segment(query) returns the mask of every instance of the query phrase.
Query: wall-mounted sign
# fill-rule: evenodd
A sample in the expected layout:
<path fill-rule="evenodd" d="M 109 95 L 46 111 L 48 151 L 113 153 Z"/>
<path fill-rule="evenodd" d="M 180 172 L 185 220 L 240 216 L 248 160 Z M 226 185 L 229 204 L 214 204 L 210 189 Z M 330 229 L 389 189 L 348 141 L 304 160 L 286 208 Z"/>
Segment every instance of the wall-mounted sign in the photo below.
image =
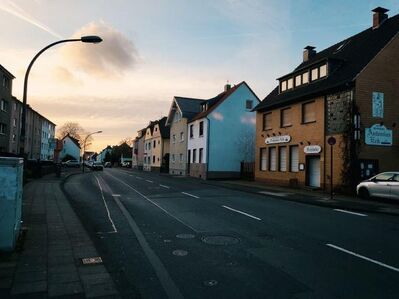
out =
<path fill-rule="evenodd" d="M 384 116 L 384 93 L 378 92 L 373 92 L 372 95 L 372 117 L 381 118 L 385 117 Z"/>
<path fill-rule="evenodd" d="M 304 171 L 305 169 L 305 164 L 303 163 L 299 163 L 299 169 L 300 171 Z"/>
<path fill-rule="evenodd" d="M 321 152 L 321 146 L 317 145 L 311 145 L 309 146 L 305 146 L 304 149 L 304 153 L 309 154 L 316 154 Z"/>
<path fill-rule="evenodd" d="M 281 136 L 275 136 L 266 138 L 265 141 L 266 144 L 274 144 L 283 143 L 287 143 L 291 141 L 291 136 L 287 135 L 283 135 Z"/>
<path fill-rule="evenodd" d="M 365 143 L 369 145 L 386 146 L 392 146 L 393 135 L 392 134 L 392 130 L 387 129 L 384 125 L 375 124 L 370 128 L 366 128 L 365 131 Z"/>

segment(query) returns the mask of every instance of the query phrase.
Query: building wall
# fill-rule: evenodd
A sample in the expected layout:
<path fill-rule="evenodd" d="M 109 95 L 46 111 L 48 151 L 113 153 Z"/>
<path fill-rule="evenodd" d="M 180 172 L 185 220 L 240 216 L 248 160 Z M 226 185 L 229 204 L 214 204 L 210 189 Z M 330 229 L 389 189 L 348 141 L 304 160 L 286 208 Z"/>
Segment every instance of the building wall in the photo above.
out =
<path fill-rule="evenodd" d="M 187 161 L 189 169 L 189 175 L 195 177 L 206 179 L 207 150 L 208 130 L 208 118 L 202 118 L 189 123 L 188 122 L 187 131 L 187 151 L 190 151 L 190 162 L 188 159 L 189 154 L 187 153 Z M 199 134 L 199 127 L 200 122 L 203 122 L 203 134 L 201 137 Z M 203 160 L 199 163 L 199 151 L 202 147 L 203 151 Z M 193 162 L 193 150 L 196 149 L 196 163 Z M 193 125 L 193 135 L 194 136 L 190 137 L 190 126 Z M 205 164 L 203 165 L 196 165 L 198 164 Z"/>
<path fill-rule="evenodd" d="M 5 132 L 0 134 L 0 152 L 9 152 L 10 130 L 10 121 L 12 105 L 12 78 L 7 74 L 0 69 L 0 101 L 4 100 L 6 106 L 4 110 L 0 109 L 0 123 L 5 124 Z M 2 81 L 4 77 L 6 81 Z"/>
<path fill-rule="evenodd" d="M 151 128 L 147 128 L 147 129 L 144 140 L 144 153 L 143 170 L 148 171 L 152 170 L 151 169 L 152 161 L 152 137 Z"/>
<path fill-rule="evenodd" d="M 67 137 L 63 139 L 63 148 L 60 154 L 60 160 L 61 160 L 68 154 L 72 156 L 77 160 L 79 161 L 80 159 L 80 148 L 68 137 Z"/>
<path fill-rule="evenodd" d="M 374 159 L 378 160 L 379 167 L 378 172 L 397 170 L 399 169 L 399 93 L 399 36 L 397 35 L 367 66 L 358 76 L 356 80 L 356 85 L 355 100 L 360 113 L 361 127 L 361 138 L 359 150 L 359 159 Z M 382 124 L 388 129 L 392 130 L 393 136 L 393 146 L 378 146 L 365 144 L 365 129 L 377 124 Z M 384 95 L 384 101 L 383 118 L 372 117 L 372 92 L 382 92 Z"/>
<path fill-rule="evenodd" d="M 231 173 L 240 173 L 240 165 L 241 161 L 253 161 L 254 157 L 255 147 L 256 112 L 251 112 L 252 109 L 246 109 L 246 101 L 251 99 L 253 108 L 259 103 L 257 98 L 244 83 L 208 116 L 210 122 L 209 126 L 209 139 L 208 174 L 217 172 L 224 173 L 223 176 L 231 176 Z"/>
<path fill-rule="evenodd" d="M 16 154 L 19 153 L 20 141 L 21 120 L 22 116 L 22 102 L 21 102 L 14 97 L 12 99 L 11 109 L 10 126 L 10 139 L 9 152 Z"/>
<path fill-rule="evenodd" d="M 51 141 L 54 137 L 55 131 L 55 125 L 46 119 L 42 118 L 41 139 L 41 148 L 40 159 L 45 160 L 52 160 L 54 157 L 54 148 L 50 147 L 52 146 Z"/>
<path fill-rule="evenodd" d="M 181 118 L 176 122 L 172 122 L 170 126 L 170 153 L 169 174 L 186 175 L 187 165 L 187 118 Z M 182 141 L 179 134 L 183 133 L 183 139 Z M 175 136 L 177 140 L 173 141 L 173 136 Z M 180 160 L 180 155 L 182 155 L 182 160 Z M 174 154 L 174 162 L 172 158 Z"/>

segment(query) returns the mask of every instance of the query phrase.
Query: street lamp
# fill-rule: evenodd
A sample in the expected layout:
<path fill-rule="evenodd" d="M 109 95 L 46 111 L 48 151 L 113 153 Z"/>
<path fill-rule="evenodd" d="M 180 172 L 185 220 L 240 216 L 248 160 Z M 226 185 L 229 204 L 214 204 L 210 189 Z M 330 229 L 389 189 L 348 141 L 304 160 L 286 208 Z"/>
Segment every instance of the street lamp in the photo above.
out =
<path fill-rule="evenodd" d="M 76 39 L 67 39 L 58 41 L 48 45 L 37 53 L 32 60 L 29 65 L 25 74 L 24 82 L 23 99 L 22 123 L 21 129 L 20 140 L 20 149 L 19 151 L 20 155 L 24 155 L 25 153 L 26 117 L 27 105 L 27 95 L 28 79 L 30 71 L 33 65 L 36 60 L 43 52 L 52 47 L 56 45 L 61 43 L 72 42 L 76 42 L 78 41 L 86 43 L 92 43 L 94 44 L 99 43 L 103 40 L 97 36 L 84 36 Z"/>
<path fill-rule="evenodd" d="M 82 171 L 84 174 L 85 168 L 84 157 L 86 145 L 86 142 L 88 138 L 89 137 L 94 134 L 102 133 L 102 131 L 95 131 L 97 132 L 93 132 L 86 136 L 84 140 L 83 150 L 82 161 L 83 161 L 82 165 L 83 163 L 82 167 Z"/>

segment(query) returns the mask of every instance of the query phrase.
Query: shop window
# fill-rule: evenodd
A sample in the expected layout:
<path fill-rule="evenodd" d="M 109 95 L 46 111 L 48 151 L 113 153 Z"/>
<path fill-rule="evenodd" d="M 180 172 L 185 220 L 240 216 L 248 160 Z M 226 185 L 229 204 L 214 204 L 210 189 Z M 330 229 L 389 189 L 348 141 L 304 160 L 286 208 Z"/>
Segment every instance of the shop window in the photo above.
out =
<path fill-rule="evenodd" d="M 260 170 L 262 171 L 266 171 L 267 169 L 267 148 L 260 148 Z"/>
<path fill-rule="evenodd" d="M 269 164 L 269 170 L 272 171 L 276 171 L 277 169 L 277 157 L 276 148 L 274 147 L 269 147 L 269 161 L 268 166 Z"/>
<path fill-rule="evenodd" d="M 290 171 L 293 172 L 298 172 L 299 168 L 299 155 L 298 146 L 296 145 L 290 147 Z"/>
<path fill-rule="evenodd" d="M 287 165 L 286 148 L 285 146 L 283 147 L 279 147 L 279 171 L 284 172 L 287 170 Z"/>
<path fill-rule="evenodd" d="M 264 131 L 272 129 L 272 112 L 267 113 L 263 114 L 263 129 Z"/>
<path fill-rule="evenodd" d="M 286 108 L 281 110 L 281 127 L 285 127 L 290 126 L 292 125 L 291 116 L 291 108 Z"/>
<path fill-rule="evenodd" d="M 302 123 L 306 123 L 315 122 L 316 120 L 315 102 L 313 101 L 311 102 L 310 102 L 302 104 Z"/>

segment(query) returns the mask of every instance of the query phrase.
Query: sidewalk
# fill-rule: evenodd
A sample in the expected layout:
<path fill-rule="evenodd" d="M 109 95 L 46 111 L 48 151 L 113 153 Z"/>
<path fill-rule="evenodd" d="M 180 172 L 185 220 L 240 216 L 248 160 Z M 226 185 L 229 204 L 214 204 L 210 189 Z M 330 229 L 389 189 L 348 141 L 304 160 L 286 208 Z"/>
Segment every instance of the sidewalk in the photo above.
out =
<path fill-rule="evenodd" d="M 84 265 L 81 259 L 86 258 L 98 257 L 99 255 L 83 226 L 61 190 L 61 183 L 65 176 L 64 172 L 62 178 L 57 178 L 52 174 L 30 182 L 24 187 L 23 204 L 22 238 L 16 251 L 12 253 L 0 253 L 0 298 L 51 298 L 61 296 L 65 298 L 93 298 L 98 297 L 119 298 L 118 293 L 110 276 L 105 267 L 101 263 Z"/>
<path fill-rule="evenodd" d="M 265 185 L 267 184 L 254 181 L 235 180 L 211 181 L 203 181 L 204 184 L 214 185 L 235 190 L 279 198 L 280 199 L 327 207 L 344 209 L 349 210 L 363 212 L 382 213 L 397 216 L 399 216 L 399 202 L 376 200 L 366 200 L 355 197 L 335 194 L 332 201 L 329 194 L 319 190 L 311 190 Z"/>

